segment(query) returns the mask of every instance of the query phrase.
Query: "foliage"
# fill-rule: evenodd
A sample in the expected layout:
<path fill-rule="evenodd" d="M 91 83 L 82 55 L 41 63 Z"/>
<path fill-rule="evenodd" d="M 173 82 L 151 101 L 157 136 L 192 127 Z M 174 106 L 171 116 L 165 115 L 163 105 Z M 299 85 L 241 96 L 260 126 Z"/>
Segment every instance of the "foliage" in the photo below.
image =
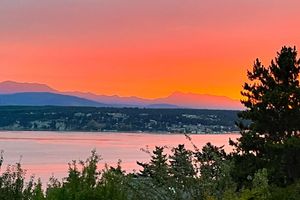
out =
<path fill-rule="evenodd" d="M 48 186 L 46 194 L 46 199 L 69 200 L 79 200 L 92 199 L 96 200 L 109 199 L 125 199 L 125 191 L 122 185 L 125 180 L 124 175 L 120 167 L 114 168 L 106 168 L 101 172 L 97 170 L 97 165 L 100 159 L 99 155 L 94 151 L 92 151 L 92 155 L 84 162 L 80 161 L 78 166 L 76 160 L 69 164 L 69 174 L 67 178 L 61 183 L 54 179 L 52 181 Z"/>
<path fill-rule="evenodd" d="M 1 171 L 3 162 L 3 157 L 1 151 L 0 160 L 0 199 L 3 200 L 43 200 L 44 196 L 42 191 L 40 179 L 36 182 L 34 181 L 34 177 L 31 177 L 28 183 L 25 182 L 25 177 L 26 171 L 22 169 L 21 164 L 19 163 L 14 164 L 16 165 L 8 165 L 5 171 L 3 172 Z"/>
<path fill-rule="evenodd" d="M 300 61 L 297 57 L 297 53 L 296 48 L 287 47 L 283 47 L 269 67 L 266 67 L 257 59 L 254 64 L 253 70 L 247 73 L 250 83 L 245 83 L 242 93 L 245 98 L 242 102 L 247 109 L 239 114 L 240 119 L 251 121 L 250 125 L 246 126 L 242 123 L 238 124 L 241 129 L 241 136 L 236 143 L 231 140 L 231 144 L 235 146 L 237 150 L 234 159 L 236 164 L 235 169 L 237 173 L 237 179 L 241 186 L 250 183 L 241 183 L 249 175 L 253 176 L 256 171 L 263 168 L 267 168 L 270 173 L 270 177 L 272 182 L 278 185 L 282 184 L 287 185 L 293 182 L 300 177 L 299 159 L 297 159 L 299 152 L 298 142 L 300 134 L 300 87 L 299 83 Z M 295 155 L 295 157 L 290 156 Z"/>
<path fill-rule="evenodd" d="M 193 166 L 192 157 L 192 152 L 186 149 L 184 145 L 182 144 L 183 145 L 178 145 L 178 147 L 172 149 L 173 155 L 169 156 L 170 168 L 169 170 L 171 175 L 178 184 L 187 185 L 190 179 L 192 179 L 196 174 L 195 170 Z"/>
<path fill-rule="evenodd" d="M 234 192 L 236 186 L 231 177 L 231 173 L 232 163 L 228 156 L 222 147 L 218 147 L 211 144 L 212 143 L 207 143 L 202 149 L 202 151 L 195 151 L 195 157 L 199 163 L 200 169 L 199 167 L 200 173 L 200 180 L 206 196 L 214 197 L 219 199 L 226 194 L 224 193 Z"/>
<path fill-rule="evenodd" d="M 256 199 L 260 200 L 269 199 L 298 199 L 300 196 L 300 181 L 287 187 L 271 186 L 269 183 L 267 170 L 263 169 L 256 171 L 249 187 L 245 187 L 238 191 L 236 189 L 236 185 L 232 180 L 231 176 L 232 164 L 222 147 L 216 147 L 209 143 L 199 151 L 189 151 L 182 145 L 176 146 L 168 157 L 164 152 L 164 148 L 158 147 L 154 150 L 150 163 L 143 163 L 143 168 L 139 174 L 125 174 L 121 167 L 121 163 L 116 167 L 111 167 L 107 166 L 101 170 L 97 169 L 100 159 L 99 155 L 94 151 L 86 161 L 74 161 L 69 164 L 68 176 L 61 181 L 59 181 L 52 176 L 44 192 L 40 181 L 35 181 L 33 177 L 26 184 L 25 179 L 25 172 L 19 163 L 14 166 L 8 166 L 5 172 L 0 175 L 0 199 L 7 200 L 87 200 L 91 199 L 96 200 L 137 200 L 141 199 L 148 200 L 190 200 L 207 199 L 241 200 Z M 159 174 L 165 176 L 166 180 L 158 179 Z M 150 167 L 151 173 L 146 169 Z"/>
<path fill-rule="evenodd" d="M 144 168 L 143 169 L 141 172 L 140 176 L 146 177 L 150 177 L 159 184 L 162 184 L 168 181 L 168 170 L 169 170 L 167 162 L 167 155 L 162 151 L 164 151 L 164 147 L 158 147 L 156 146 L 152 156 L 151 157 L 150 163 L 145 163 L 137 162 L 137 164 Z"/>

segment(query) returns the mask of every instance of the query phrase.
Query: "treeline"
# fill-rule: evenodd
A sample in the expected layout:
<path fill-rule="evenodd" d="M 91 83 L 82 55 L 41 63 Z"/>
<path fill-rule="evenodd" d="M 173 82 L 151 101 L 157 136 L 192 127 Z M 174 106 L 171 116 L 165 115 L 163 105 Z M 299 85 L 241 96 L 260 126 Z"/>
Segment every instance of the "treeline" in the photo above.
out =
<path fill-rule="evenodd" d="M 0 177 L 0 199 L 5 200 L 117 200 L 201 200 L 216 200 L 220 199 L 225 200 L 262 200 L 266 199 L 283 200 L 296 200 L 300 199 L 300 179 L 290 184 L 280 186 L 274 182 L 270 181 L 270 171 L 265 168 L 260 169 L 244 178 L 237 180 L 242 177 L 235 172 L 236 161 L 232 156 L 225 153 L 222 147 L 216 147 L 209 143 L 201 149 L 187 150 L 182 144 L 172 149 L 172 153 L 168 156 L 164 151 L 164 147 L 156 147 L 151 156 L 151 160 L 147 163 L 138 163 L 143 169 L 137 173 L 126 174 L 121 167 L 121 163 L 116 167 L 112 167 L 108 166 L 104 169 L 98 170 L 97 165 L 100 160 L 100 156 L 94 151 L 86 161 L 74 161 L 69 164 L 68 176 L 61 181 L 53 177 L 49 181 L 48 185 L 43 187 L 41 181 L 32 179 L 26 183 L 25 180 L 25 173 L 20 164 L 9 166 L 7 168 Z"/>
<path fill-rule="evenodd" d="M 216 110 L 177 109 L 152 109 L 130 108 L 106 108 L 84 107 L 70 107 L 48 106 L 37 107 L 25 106 L 0 106 L 0 130 L 34 130 L 39 131 L 43 130 L 52 131 L 125 131 L 164 132 L 206 133 L 221 132 L 228 132 L 237 131 L 238 129 L 235 123 L 238 111 Z"/>

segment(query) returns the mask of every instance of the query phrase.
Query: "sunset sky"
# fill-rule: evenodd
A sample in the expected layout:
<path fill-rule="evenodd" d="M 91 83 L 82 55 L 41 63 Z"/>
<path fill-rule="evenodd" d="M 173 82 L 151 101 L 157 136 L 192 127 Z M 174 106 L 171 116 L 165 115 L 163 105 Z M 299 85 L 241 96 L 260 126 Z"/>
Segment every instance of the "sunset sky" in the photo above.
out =
<path fill-rule="evenodd" d="M 246 78 L 246 70 L 251 68 L 255 58 L 259 57 L 267 65 L 282 45 L 296 45 L 300 49 L 300 0 L 157 0 L 0 0 L 0 81 L 11 80 L 22 82 L 35 82 L 44 83 L 56 89 L 64 91 L 87 91 L 101 94 L 127 96 L 137 96 L 147 98 L 166 96 L 175 91 L 199 93 L 227 96 L 239 100 L 241 87 Z"/>

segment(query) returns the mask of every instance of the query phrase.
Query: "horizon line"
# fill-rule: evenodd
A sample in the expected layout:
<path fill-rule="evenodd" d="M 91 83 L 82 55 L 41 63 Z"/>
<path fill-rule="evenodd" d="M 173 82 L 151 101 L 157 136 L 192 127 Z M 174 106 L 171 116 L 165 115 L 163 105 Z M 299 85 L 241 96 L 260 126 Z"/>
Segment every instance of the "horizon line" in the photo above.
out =
<path fill-rule="evenodd" d="M 100 95 L 105 96 L 111 97 L 130 98 L 137 98 L 145 100 L 153 100 L 170 97 L 171 96 L 174 94 L 179 93 L 189 95 L 198 95 L 207 96 L 222 97 L 227 98 L 234 101 L 241 101 L 241 99 L 238 99 L 230 97 L 225 95 L 221 95 L 205 93 L 197 93 L 189 91 L 187 91 L 175 90 L 167 95 L 163 96 L 150 98 L 134 95 L 125 96 L 117 94 L 109 95 L 111 94 L 100 93 L 102 94 L 99 93 L 88 91 L 70 90 L 64 91 L 57 89 L 45 83 L 35 82 L 27 82 L 12 80 L 2 80 L 4 81 L 0 81 L 0 84 L 8 82 L 12 83 L 21 84 L 36 84 L 45 86 L 52 90 L 53 90 L 59 93 L 70 93 L 74 92 L 83 93 L 100 96 Z"/>

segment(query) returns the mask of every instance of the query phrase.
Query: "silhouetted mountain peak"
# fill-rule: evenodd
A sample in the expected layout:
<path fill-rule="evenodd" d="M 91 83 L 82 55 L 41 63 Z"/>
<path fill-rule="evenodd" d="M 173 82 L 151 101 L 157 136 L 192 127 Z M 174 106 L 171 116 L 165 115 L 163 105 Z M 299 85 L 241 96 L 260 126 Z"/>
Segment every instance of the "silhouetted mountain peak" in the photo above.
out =
<path fill-rule="evenodd" d="M 162 98 L 155 100 L 159 103 L 167 103 L 177 105 L 182 107 L 191 108 L 198 108 L 217 109 L 243 109 L 243 107 L 239 101 L 230 98 L 225 96 L 212 95 L 208 94 L 199 94 L 188 92 L 181 92 L 177 91 L 165 98 Z"/>
<path fill-rule="evenodd" d="M 94 101 L 78 97 L 53 93 L 45 92 L 21 92 L 23 93 L 5 94 L 1 94 L 0 97 L 0 105 L 13 105 L 34 106 L 43 106 L 47 105 L 64 106 L 89 106 L 100 107 L 107 106 L 109 105 L 99 103 L 99 102 Z"/>
<path fill-rule="evenodd" d="M 68 95 L 81 98 L 95 102 L 116 106 L 123 107 L 146 107 L 173 108 L 178 107 L 185 108 L 218 109 L 231 109 L 235 110 L 244 108 L 238 100 L 234 100 L 230 98 L 225 96 L 221 96 L 206 94 L 199 94 L 187 92 L 176 91 L 166 97 L 154 99 L 146 99 L 134 96 L 123 97 L 116 95 L 100 95 L 88 92 L 78 92 L 74 91 L 70 92 L 62 92 L 54 89 L 44 84 L 34 83 L 20 83 L 12 81 L 5 81 L 0 83 L 0 94 L 9 94 L 27 92 L 47 92 L 59 94 L 64 95 Z M 42 97 L 34 96 L 40 98 Z M 45 95 L 42 96 L 45 98 Z"/>
<path fill-rule="evenodd" d="M 45 84 L 35 83 L 24 83 L 12 81 L 3 81 L 5 82 L 0 82 L 0 94 L 8 94 L 26 92 L 59 92 L 57 91 Z"/>

